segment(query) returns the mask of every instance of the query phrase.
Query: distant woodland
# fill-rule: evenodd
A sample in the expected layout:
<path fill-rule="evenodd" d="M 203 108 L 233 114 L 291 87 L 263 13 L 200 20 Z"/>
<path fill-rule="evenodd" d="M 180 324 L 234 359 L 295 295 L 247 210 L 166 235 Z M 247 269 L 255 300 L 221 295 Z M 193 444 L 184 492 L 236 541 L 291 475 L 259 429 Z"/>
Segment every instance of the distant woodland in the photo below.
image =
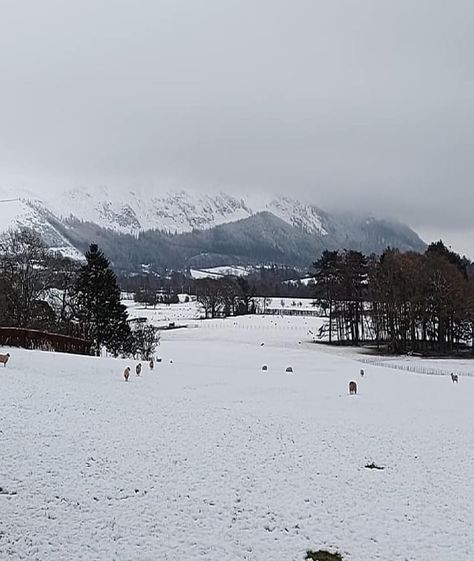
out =
<path fill-rule="evenodd" d="M 166 270 L 162 272 L 122 273 L 116 275 L 105 253 L 95 245 L 90 245 L 84 264 L 72 261 L 48 250 L 34 232 L 24 229 L 9 232 L 0 239 L 0 326 L 17 327 L 42 330 L 92 339 L 96 350 L 105 343 L 114 353 L 129 352 L 137 344 L 133 340 L 134 331 L 125 308 L 120 302 L 120 290 L 132 293 L 138 302 L 152 306 L 162 303 L 172 305 L 177 303 L 179 292 L 194 295 L 200 304 L 203 316 L 209 318 L 261 312 L 256 299 L 275 297 L 312 298 L 325 318 L 319 337 L 332 344 L 358 345 L 369 344 L 394 353 L 449 354 L 474 351 L 474 264 L 446 248 L 441 241 L 430 245 L 422 252 L 387 249 L 380 255 L 367 255 L 355 250 L 325 250 L 314 262 L 311 271 L 276 265 L 256 267 L 247 277 L 223 276 L 219 278 L 191 279 L 188 270 Z M 314 284 L 302 283 L 301 278 L 309 273 L 314 277 Z"/>

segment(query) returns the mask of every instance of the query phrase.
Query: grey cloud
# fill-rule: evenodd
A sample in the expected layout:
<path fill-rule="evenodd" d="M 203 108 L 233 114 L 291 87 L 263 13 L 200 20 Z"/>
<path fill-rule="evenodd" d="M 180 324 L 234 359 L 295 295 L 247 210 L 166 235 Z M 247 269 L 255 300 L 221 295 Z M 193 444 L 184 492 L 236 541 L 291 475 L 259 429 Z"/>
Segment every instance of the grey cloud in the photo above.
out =
<path fill-rule="evenodd" d="M 258 190 L 296 195 L 331 209 L 357 210 L 398 217 L 417 227 L 444 231 L 470 229 L 474 197 L 472 188 L 474 128 L 473 33 L 474 4 L 470 1 L 414 0 L 317 1 L 245 0 L 102 0 L 22 2 L 3 0 L 0 4 L 0 179 L 18 178 L 32 185 L 106 183 L 119 189 L 137 183 L 159 187 L 173 186 L 241 192 Z"/>

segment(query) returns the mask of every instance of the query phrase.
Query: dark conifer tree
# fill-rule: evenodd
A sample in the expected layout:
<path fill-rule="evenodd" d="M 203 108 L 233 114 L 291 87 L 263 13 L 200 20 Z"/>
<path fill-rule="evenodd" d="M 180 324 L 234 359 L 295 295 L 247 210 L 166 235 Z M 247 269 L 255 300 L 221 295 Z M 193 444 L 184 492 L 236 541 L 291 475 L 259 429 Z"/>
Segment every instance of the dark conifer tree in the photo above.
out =
<path fill-rule="evenodd" d="M 87 263 L 81 267 L 75 287 L 75 295 L 76 315 L 81 327 L 84 336 L 94 342 L 94 349 L 97 354 L 103 345 L 111 352 L 117 355 L 122 351 L 130 335 L 130 329 L 127 321 L 128 317 L 125 306 L 120 302 L 120 291 L 115 274 L 110 267 L 110 263 L 98 246 L 93 243 L 86 255 Z"/>
<path fill-rule="evenodd" d="M 333 323 L 334 317 L 334 304 L 339 294 L 341 282 L 341 254 L 337 251 L 324 250 L 319 260 L 314 263 L 316 287 L 316 302 L 327 310 L 328 318 L 328 330 L 329 342 L 332 342 L 333 331 L 334 327 Z"/>
<path fill-rule="evenodd" d="M 439 255 L 440 257 L 444 257 L 447 261 L 456 266 L 457 269 L 462 273 L 465 278 L 468 278 L 468 274 L 467 270 L 469 265 L 469 260 L 452 251 L 446 247 L 442 240 L 431 243 L 426 250 L 425 254 L 429 256 L 430 255 Z"/>

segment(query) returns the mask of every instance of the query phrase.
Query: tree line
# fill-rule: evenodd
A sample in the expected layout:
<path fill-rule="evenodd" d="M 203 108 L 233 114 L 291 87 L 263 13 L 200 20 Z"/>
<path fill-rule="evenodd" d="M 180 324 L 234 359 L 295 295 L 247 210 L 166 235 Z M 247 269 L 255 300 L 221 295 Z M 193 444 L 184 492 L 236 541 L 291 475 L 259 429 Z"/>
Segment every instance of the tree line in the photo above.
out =
<path fill-rule="evenodd" d="M 229 276 L 217 279 L 209 278 L 204 278 L 195 281 L 194 286 L 197 300 L 203 309 L 206 319 L 219 317 L 223 317 L 252 314 L 256 313 L 256 304 L 255 300 L 256 294 L 255 286 L 250 283 L 246 278 Z"/>
<path fill-rule="evenodd" d="M 134 274 L 118 274 L 118 281 L 123 291 L 133 294 L 134 300 L 139 303 L 153 307 L 160 303 L 169 304 L 179 303 L 178 294 L 185 294 L 195 296 L 201 295 L 203 301 L 212 299 L 205 295 L 215 291 L 214 304 L 208 304 L 216 309 L 215 315 L 229 315 L 228 310 L 235 311 L 253 309 L 246 304 L 246 293 L 250 292 L 261 297 L 274 298 L 312 298 L 314 293 L 313 288 L 300 280 L 307 273 L 285 266 L 273 265 L 251 269 L 245 278 L 245 282 L 239 281 L 239 277 L 228 275 L 213 278 L 193 279 L 189 270 L 185 272 L 163 270 L 160 275 L 152 272 L 145 272 Z M 243 306 L 238 303 L 240 292 L 245 296 Z M 234 303 L 229 302 L 229 292 L 233 294 Z M 209 318 L 213 313 L 208 309 Z"/>
<path fill-rule="evenodd" d="M 302 273 L 283 267 L 262 268 L 254 270 L 248 277 L 231 277 L 191 279 L 183 273 L 173 272 L 162 277 L 149 274 L 123 277 L 118 281 L 109 261 L 97 245 L 91 245 L 81 264 L 48 249 L 37 234 L 27 228 L 9 232 L 0 237 L 0 326 L 35 329 L 92 340 L 93 351 L 98 354 L 104 346 L 113 354 L 149 354 L 156 338 L 156 328 L 130 319 L 121 301 L 120 282 L 128 289 L 133 288 L 138 301 L 153 305 L 160 299 L 169 304 L 178 302 L 178 294 L 186 286 L 188 292 L 195 295 L 207 318 L 256 313 L 256 296 L 263 297 L 313 295 L 327 318 L 319 333 L 332 343 L 357 345 L 363 343 L 371 343 L 395 353 L 416 352 L 450 353 L 465 350 L 469 345 L 474 354 L 474 264 L 446 248 L 442 242 L 431 244 L 424 253 L 406 252 L 388 248 L 381 256 L 368 256 L 356 251 L 324 251 L 314 265 L 315 286 L 306 286 L 293 279 Z"/>
<path fill-rule="evenodd" d="M 103 252 L 95 244 L 91 245 L 85 256 L 85 262 L 79 263 L 48 249 L 38 235 L 29 228 L 10 231 L 0 237 L 0 326 L 34 329 L 86 339 L 92 342 L 92 351 L 98 355 L 104 346 L 113 355 L 142 355 L 144 359 L 151 353 L 156 336 L 156 329 L 152 326 L 131 322 L 125 307 L 121 302 L 121 295 L 116 276 Z"/>
<path fill-rule="evenodd" d="M 333 343 L 348 344 L 373 343 L 379 347 L 383 346 L 392 353 L 451 353 L 465 349 L 469 344 L 474 354 L 474 283 L 472 263 L 451 251 L 440 241 L 430 245 L 424 253 L 407 252 L 403 253 L 395 249 L 388 249 L 380 256 L 367 256 L 355 251 L 325 251 L 314 264 L 316 285 L 316 301 L 324 309 L 327 319 L 320 331 L 320 336 Z"/>

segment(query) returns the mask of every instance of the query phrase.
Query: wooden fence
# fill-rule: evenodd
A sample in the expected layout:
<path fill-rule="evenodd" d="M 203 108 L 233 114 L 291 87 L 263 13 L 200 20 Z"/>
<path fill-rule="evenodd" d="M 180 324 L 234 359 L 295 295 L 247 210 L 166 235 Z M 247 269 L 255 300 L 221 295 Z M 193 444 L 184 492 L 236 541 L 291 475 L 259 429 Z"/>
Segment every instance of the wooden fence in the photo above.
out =
<path fill-rule="evenodd" d="M 92 342 L 84 339 L 60 334 L 46 332 L 38 330 L 18 328 L 14 327 L 0 327 L 0 345 L 5 346 L 20 347 L 28 349 L 32 349 L 61 352 L 85 355 L 91 355 L 91 350 Z"/>
<path fill-rule="evenodd" d="M 318 308 L 313 309 L 293 307 L 281 308 L 275 308 L 267 307 L 265 311 L 263 311 L 263 308 L 258 311 L 258 315 L 270 315 L 293 316 L 321 317 L 323 312 Z"/>

